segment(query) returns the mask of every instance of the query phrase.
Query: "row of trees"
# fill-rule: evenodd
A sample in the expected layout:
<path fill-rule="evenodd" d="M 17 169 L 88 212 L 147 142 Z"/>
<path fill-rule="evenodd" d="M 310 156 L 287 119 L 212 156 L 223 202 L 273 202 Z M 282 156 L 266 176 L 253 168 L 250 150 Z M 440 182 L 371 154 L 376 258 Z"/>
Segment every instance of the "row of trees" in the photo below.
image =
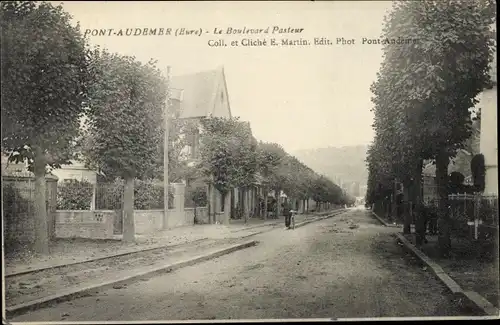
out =
<path fill-rule="evenodd" d="M 135 179 L 162 178 L 164 119 L 175 120 L 179 113 L 175 110 L 169 111 L 169 117 L 164 114 L 168 88 L 167 82 L 153 59 L 145 65 L 133 57 L 110 53 L 104 49 L 90 47 L 77 26 L 71 25 L 71 16 L 60 7 L 45 2 L 5 1 L 1 3 L 0 21 L 2 32 L 2 151 L 9 155 L 9 161 L 28 162 L 29 168 L 35 175 L 35 250 L 47 254 L 49 245 L 45 191 L 45 174 L 51 168 L 58 168 L 74 159 L 84 160 L 88 167 L 99 171 L 110 179 L 124 179 L 124 241 L 133 241 L 135 237 L 133 210 Z M 276 144 L 258 144 L 251 135 L 249 125 L 232 119 L 228 120 L 209 118 L 202 122 L 205 133 L 202 140 L 202 164 L 193 168 L 200 171 L 225 195 L 231 187 L 246 187 L 253 182 L 256 171 L 261 171 L 269 188 L 285 191 L 296 198 L 312 197 L 319 202 L 344 202 L 340 189 L 324 177 L 319 177 Z M 180 178 L 189 178 L 193 170 L 178 158 L 187 139 L 179 135 L 193 127 L 193 122 L 177 121 L 170 126 L 168 154 L 171 162 L 169 169 L 174 181 Z"/>
<path fill-rule="evenodd" d="M 289 154 L 278 144 L 259 142 L 253 137 L 249 124 L 236 118 L 213 118 L 202 120 L 201 153 L 200 165 L 196 169 L 209 178 L 215 188 L 225 197 L 232 188 L 242 189 L 242 195 L 257 182 L 256 176 L 260 176 L 265 195 L 273 190 L 276 195 L 278 214 L 280 213 L 279 194 L 283 191 L 292 199 L 305 201 L 311 198 L 318 203 L 351 204 L 353 199 L 345 195 L 341 188 L 325 177 L 317 174 L 311 169 Z M 265 200 L 263 210 L 264 217 L 267 217 L 267 200 Z"/>
<path fill-rule="evenodd" d="M 165 107 L 168 85 L 153 59 L 145 65 L 132 57 L 110 53 L 97 47 L 91 48 L 82 34 L 78 25 L 72 26 L 70 16 L 62 7 L 43 2 L 6 1 L 1 3 L 2 51 L 2 151 L 9 155 L 9 161 L 26 162 L 35 176 L 35 249 L 41 253 L 48 253 L 48 232 L 45 196 L 45 174 L 51 168 L 58 168 L 74 159 L 84 160 L 90 168 L 101 171 L 108 179 L 121 178 L 125 181 L 124 199 L 124 240 L 132 241 L 135 234 L 133 218 L 134 179 L 151 178 L 164 158 L 162 142 Z M 179 131 L 182 126 L 177 124 L 172 127 L 170 154 L 174 155 L 179 152 Z"/>
<path fill-rule="evenodd" d="M 489 64 L 492 59 L 493 36 L 490 27 L 495 17 L 495 2 L 484 0 L 458 1 L 440 1 L 407 1 L 394 3 L 392 10 L 386 18 L 382 38 L 387 39 L 408 39 L 412 41 L 399 44 L 386 44 L 383 48 L 383 61 L 372 88 L 375 138 L 369 150 L 367 160 L 369 172 L 367 202 L 380 204 L 387 196 L 394 193 L 394 180 L 403 184 L 405 201 L 415 202 L 416 216 L 421 215 L 421 180 L 424 161 L 435 162 L 439 201 L 438 205 L 440 232 L 439 244 L 443 254 L 447 254 L 451 246 L 448 205 L 448 164 L 470 136 L 472 119 L 471 112 L 477 102 L 476 96 L 491 84 L 489 73 Z M 405 212 L 404 233 L 410 233 L 411 217 L 407 208 Z M 416 225 L 419 233 L 425 233 L 424 225 L 422 221 Z"/>

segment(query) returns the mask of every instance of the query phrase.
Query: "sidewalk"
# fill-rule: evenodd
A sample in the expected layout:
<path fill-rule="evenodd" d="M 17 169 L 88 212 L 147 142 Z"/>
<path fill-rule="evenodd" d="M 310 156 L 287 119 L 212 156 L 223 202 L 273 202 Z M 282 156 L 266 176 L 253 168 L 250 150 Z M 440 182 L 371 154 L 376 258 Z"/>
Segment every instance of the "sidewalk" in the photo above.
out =
<path fill-rule="evenodd" d="M 438 237 L 427 235 L 428 243 L 422 245 L 421 251 L 434 261 L 454 280 L 462 287 L 464 291 L 474 291 L 478 293 L 496 307 L 499 307 L 499 279 L 498 250 L 495 254 L 493 247 L 487 247 L 469 240 L 460 238 L 452 238 L 452 246 L 451 256 L 448 258 L 441 257 L 438 250 Z M 404 235 L 411 243 L 415 243 L 414 234 L 409 235 Z"/>
<path fill-rule="evenodd" d="M 244 237 L 250 231 L 257 232 L 265 230 L 265 228 L 280 224 L 284 225 L 284 218 L 263 220 L 255 218 L 250 219 L 246 225 L 243 220 L 233 220 L 229 226 L 221 225 L 200 225 L 180 227 L 145 235 L 136 235 L 136 243 L 127 243 L 117 240 L 66 239 L 58 239 L 50 243 L 50 256 L 37 256 L 27 252 L 21 256 L 17 256 L 13 258 L 5 258 L 5 266 L 6 274 L 10 274 L 63 264 L 67 264 L 133 251 L 145 250 L 161 246 L 175 246 L 205 239 L 219 239 Z M 296 223 L 320 217 L 316 214 L 296 215 Z"/>

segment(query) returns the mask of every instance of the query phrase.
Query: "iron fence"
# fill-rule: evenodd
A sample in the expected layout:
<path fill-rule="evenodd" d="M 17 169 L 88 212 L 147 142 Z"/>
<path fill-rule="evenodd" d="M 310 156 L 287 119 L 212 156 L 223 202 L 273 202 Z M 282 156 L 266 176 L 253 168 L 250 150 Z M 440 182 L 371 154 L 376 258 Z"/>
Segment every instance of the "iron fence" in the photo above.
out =
<path fill-rule="evenodd" d="M 184 199 L 184 204 L 186 208 L 203 207 L 208 205 L 207 190 L 207 185 L 194 185 L 192 186 L 186 186 Z"/>
<path fill-rule="evenodd" d="M 123 206 L 124 182 L 119 180 L 113 182 L 93 184 L 88 182 L 84 182 L 73 180 L 58 184 L 57 197 L 57 209 L 62 210 L 88 210 L 92 209 L 101 210 L 120 210 Z M 151 181 L 144 181 L 136 180 L 134 187 L 134 208 L 140 210 L 163 209 L 164 203 L 163 192 L 164 194 L 164 188 L 162 183 Z M 169 208 L 173 208 L 173 189 L 170 185 L 169 192 Z"/>
<path fill-rule="evenodd" d="M 35 183 L 34 178 L 27 175 L 18 176 L 2 176 L 2 183 L 3 218 L 5 245 L 7 251 L 20 243 L 28 243 L 33 241 L 34 237 L 34 229 L 36 212 L 35 207 Z M 55 211 L 56 207 L 56 181 L 46 181 L 46 207 L 47 211 L 49 236 L 52 237 L 55 229 L 54 219 L 51 212 Z"/>
<path fill-rule="evenodd" d="M 452 194 L 448 196 L 450 216 L 452 223 L 452 228 L 455 235 L 462 236 L 478 236 L 478 231 L 491 237 L 490 235 L 498 231 L 498 197 L 490 195 L 486 196 L 478 194 Z"/>

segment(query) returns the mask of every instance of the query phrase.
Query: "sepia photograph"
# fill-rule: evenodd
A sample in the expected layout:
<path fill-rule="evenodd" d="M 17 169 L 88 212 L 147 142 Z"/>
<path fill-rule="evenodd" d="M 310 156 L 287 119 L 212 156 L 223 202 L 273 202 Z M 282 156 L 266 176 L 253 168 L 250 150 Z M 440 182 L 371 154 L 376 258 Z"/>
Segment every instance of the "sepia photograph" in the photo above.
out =
<path fill-rule="evenodd" d="M 1 49 L 2 324 L 32 323 L 177 322 L 267 322 L 483 319 L 500 319 L 498 180 L 496 0 L 427 0 L 415 1 L 6 1 L 0 3 Z"/>

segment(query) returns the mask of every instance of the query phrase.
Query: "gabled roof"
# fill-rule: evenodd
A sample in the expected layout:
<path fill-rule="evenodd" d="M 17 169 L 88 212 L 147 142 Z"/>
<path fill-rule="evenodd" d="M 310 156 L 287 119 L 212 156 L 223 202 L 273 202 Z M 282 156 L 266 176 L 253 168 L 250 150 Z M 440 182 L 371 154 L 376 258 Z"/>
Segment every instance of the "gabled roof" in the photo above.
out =
<path fill-rule="evenodd" d="M 221 85 L 227 95 L 226 83 L 223 66 L 213 70 L 203 71 L 197 73 L 171 77 L 172 98 L 176 99 L 181 101 L 181 111 L 180 118 L 184 118 L 203 117 L 208 116 L 213 113 L 217 91 Z"/>

